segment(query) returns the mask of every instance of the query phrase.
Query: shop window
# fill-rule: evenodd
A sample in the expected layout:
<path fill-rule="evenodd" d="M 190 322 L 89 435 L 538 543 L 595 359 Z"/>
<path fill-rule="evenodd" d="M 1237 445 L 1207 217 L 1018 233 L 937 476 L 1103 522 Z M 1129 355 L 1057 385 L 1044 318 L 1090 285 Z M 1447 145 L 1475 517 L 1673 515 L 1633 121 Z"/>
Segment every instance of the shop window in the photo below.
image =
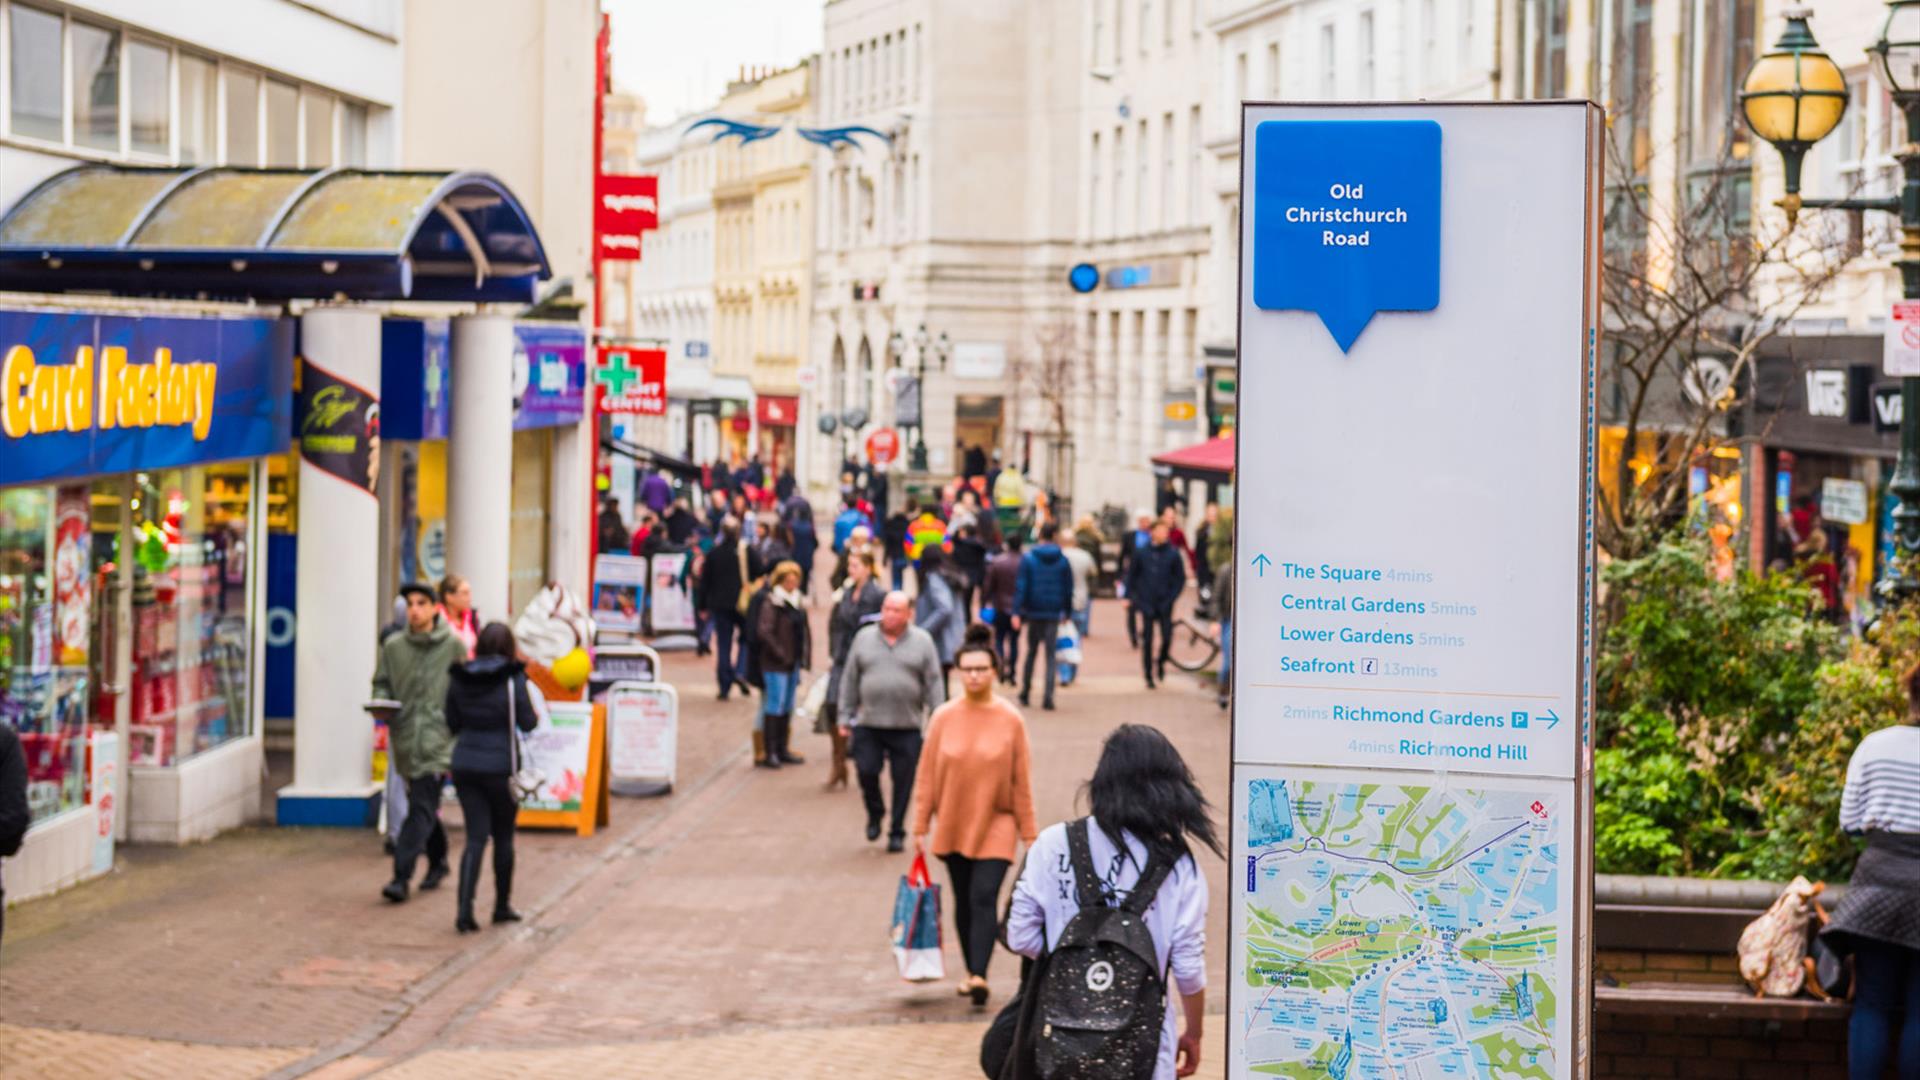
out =
<path fill-rule="evenodd" d="M 120 151 L 120 36 L 117 32 L 74 21 L 70 31 L 72 70 L 73 140 L 79 146 L 115 152 Z"/>
<path fill-rule="evenodd" d="M 250 548 L 253 474 L 250 463 L 136 474 L 131 503 L 133 555 L 132 621 L 134 642 L 130 687 L 129 760 L 134 765 L 168 766 L 248 733 L 250 648 L 249 593 L 252 560 Z"/>
<path fill-rule="evenodd" d="M 27 794 L 32 821 L 39 821 L 81 805 L 85 798 L 85 739 L 89 709 L 89 659 L 93 639 L 91 534 L 88 490 L 84 485 L 59 488 L 37 487 L 0 490 L 0 719 L 18 731 L 27 763 Z"/>
<path fill-rule="evenodd" d="M 133 41 L 128 44 L 128 93 L 130 112 L 129 124 L 131 148 L 136 153 L 163 156 L 170 152 L 170 52 L 165 48 L 145 42 Z M 181 107 L 186 108 L 184 93 Z"/>
<path fill-rule="evenodd" d="M 223 71 L 225 106 L 225 164 L 242 166 L 258 166 L 260 162 L 259 102 L 260 78 L 247 71 L 229 68 Z"/>
<path fill-rule="evenodd" d="M 12 134 L 54 141 L 64 141 L 62 97 L 62 21 L 60 16 L 15 3 L 9 9 L 10 126 Z"/>
<path fill-rule="evenodd" d="M 213 164 L 217 156 L 217 69 L 211 61 L 183 53 L 179 58 L 179 161 L 185 165 Z"/>
<path fill-rule="evenodd" d="M 551 431 L 546 428 L 514 432 L 509 545 L 509 612 L 485 613 L 488 618 L 510 621 L 511 615 L 525 609 L 548 580 L 548 528 L 547 511 L 551 462 Z"/>

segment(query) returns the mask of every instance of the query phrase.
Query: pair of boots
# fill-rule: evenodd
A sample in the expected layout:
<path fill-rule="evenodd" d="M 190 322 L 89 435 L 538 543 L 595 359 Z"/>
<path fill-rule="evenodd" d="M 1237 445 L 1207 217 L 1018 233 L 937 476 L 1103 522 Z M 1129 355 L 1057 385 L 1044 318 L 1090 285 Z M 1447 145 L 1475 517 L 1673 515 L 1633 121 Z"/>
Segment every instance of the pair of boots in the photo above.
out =
<path fill-rule="evenodd" d="M 480 927 L 474 917 L 473 908 L 484 851 L 468 849 L 462 854 L 458 887 L 458 911 L 455 928 L 462 934 L 478 931 Z M 509 905 L 513 870 L 513 857 L 509 855 L 504 858 L 496 856 L 494 863 L 494 878 L 496 897 L 491 923 L 497 924 L 521 921 L 522 916 Z"/>
<path fill-rule="evenodd" d="M 849 757 L 848 738 L 836 724 L 829 727 L 832 753 L 829 778 L 825 786 L 829 791 L 839 788 L 847 788 L 849 781 L 848 775 Z"/>
<path fill-rule="evenodd" d="M 796 765 L 805 763 L 805 758 L 791 750 L 788 742 L 791 730 L 791 715 L 767 714 L 764 718 L 764 730 L 755 734 L 756 766 L 776 769 L 784 765 Z"/>

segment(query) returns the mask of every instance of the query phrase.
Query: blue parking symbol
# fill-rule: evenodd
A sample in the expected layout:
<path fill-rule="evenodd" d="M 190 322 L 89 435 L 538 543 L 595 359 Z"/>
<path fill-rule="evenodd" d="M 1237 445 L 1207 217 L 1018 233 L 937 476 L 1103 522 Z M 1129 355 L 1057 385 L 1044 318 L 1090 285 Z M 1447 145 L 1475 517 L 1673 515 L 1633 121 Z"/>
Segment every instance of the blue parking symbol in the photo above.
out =
<path fill-rule="evenodd" d="M 1514 729 L 1528 729 L 1530 718 L 1528 712 L 1515 710 L 1510 714 L 1510 727 Z"/>

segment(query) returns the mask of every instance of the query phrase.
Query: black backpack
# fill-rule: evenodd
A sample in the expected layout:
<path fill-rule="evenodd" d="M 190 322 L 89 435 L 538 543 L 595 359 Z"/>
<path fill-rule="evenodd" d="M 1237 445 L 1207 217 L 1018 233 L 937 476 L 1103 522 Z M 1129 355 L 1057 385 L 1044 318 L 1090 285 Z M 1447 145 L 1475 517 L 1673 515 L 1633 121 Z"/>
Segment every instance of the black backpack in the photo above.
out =
<path fill-rule="evenodd" d="M 1156 852 L 1151 854 L 1134 889 L 1119 907 L 1108 907 L 1100 878 L 1094 869 L 1088 837 L 1089 819 L 1081 818 L 1066 827 L 1080 906 L 1027 990 L 1035 996 L 1020 1055 L 1030 1052 L 1033 1074 L 1045 1080 L 1151 1080 L 1156 1068 L 1166 1013 L 1166 982 L 1144 914 L 1173 866 Z"/>

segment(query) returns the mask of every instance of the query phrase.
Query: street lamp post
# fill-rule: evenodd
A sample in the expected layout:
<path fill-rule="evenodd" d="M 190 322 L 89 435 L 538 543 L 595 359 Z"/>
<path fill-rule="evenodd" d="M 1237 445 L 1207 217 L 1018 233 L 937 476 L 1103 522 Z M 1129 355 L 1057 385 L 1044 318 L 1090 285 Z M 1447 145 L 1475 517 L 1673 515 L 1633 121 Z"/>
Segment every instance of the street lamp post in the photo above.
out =
<path fill-rule="evenodd" d="M 924 442 L 924 422 L 926 407 L 924 384 L 927 358 L 930 350 L 937 366 L 943 368 L 951 351 L 951 344 L 944 330 L 935 338 L 931 337 L 924 323 L 918 327 L 911 341 L 915 351 L 915 363 L 913 374 L 917 412 L 913 425 L 915 441 L 909 452 L 909 472 L 925 473 L 929 467 L 927 447 Z M 907 350 L 908 340 L 896 329 L 891 335 L 887 345 L 890 356 L 897 362 L 903 359 Z"/>
<path fill-rule="evenodd" d="M 1898 213 L 1902 228 L 1899 267 L 1906 299 L 1920 299 L 1920 0 L 1890 0 L 1880 39 L 1868 50 L 1877 60 L 1906 126 L 1906 139 L 1897 154 L 1905 181 L 1897 197 L 1842 199 L 1803 199 L 1799 193 L 1802 161 L 1807 150 L 1837 127 L 1848 102 L 1844 73 L 1818 46 L 1807 23 L 1809 11 L 1801 7 L 1785 11 L 1786 28 L 1771 51 L 1757 59 L 1746 76 L 1741 97 L 1743 113 L 1752 130 L 1782 153 L 1786 194 L 1778 203 L 1787 213 L 1790 229 L 1802 208 Z M 1889 602 L 1906 600 L 1920 590 L 1920 581 L 1904 564 L 1920 552 L 1920 377 L 1901 378 L 1902 421 L 1899 454 L 1888 487 L 1898 504 L 1893 512 L 1900 556 L 1884 567 L 1875 592 Z"/>

